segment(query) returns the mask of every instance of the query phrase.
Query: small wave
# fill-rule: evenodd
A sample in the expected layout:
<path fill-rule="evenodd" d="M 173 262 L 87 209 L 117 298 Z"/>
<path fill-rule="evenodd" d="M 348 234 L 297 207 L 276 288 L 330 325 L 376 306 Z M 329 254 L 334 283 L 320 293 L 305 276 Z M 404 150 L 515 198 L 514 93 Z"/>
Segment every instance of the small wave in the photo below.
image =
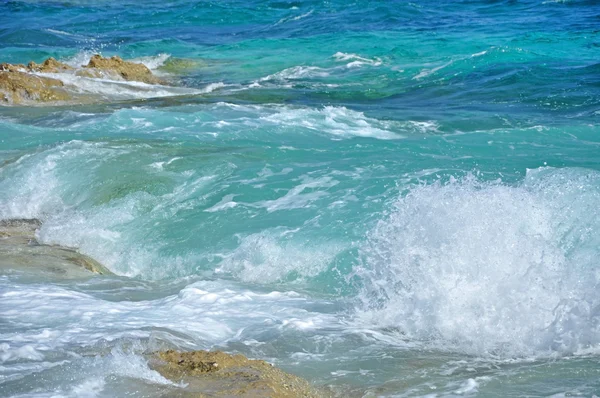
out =
<path fill-rule="evenodd" d="M 80 51 L 73 55 L 61 61 L 66 64 L 76 69 L 88 64 L 90 59 L 94 55 L 99 52 L 89 50 L 91 51 Z"/>
<path fill-rule="evenodd" d="M 309 66 L 293 66 L 295 67 L 288 68 L 274 74 L 269 75 L 265 77 L 259 79 L 259 82 L 272 81 L 280 81 L 302 79 L 318 78 L 325 77 L 329 76 L 329 72 L 324 69 L 319 67 Z"/>
<path fill-rule="evenodd" d="M 380 58 L 376 57 L 372 59 L 362 57 L 356 54 L 350 53 L 337 52 L 333 56 L 334 60 L 342 62 L 347 61 L 352 61 L 345 65 L 348 68 L 353 68 L 360 67 L 364 65 L 374 66 L 378 66 L 382 65 L 382 61 Z"/>
<path fill-rule="evenodd" d="M 326 270 L 336 255 L 343 249 L 342 245 L 322 243 L 302 244 L 287 241 L 280 237 L 286 232 L 266 231 L 261 233 L 253 234 L 242 238 L 240 243 L 236 250 L 226 256 L 216 270 L 218 274 L 232 274 L 243 281 L 250 282 L 269 283 L 282 281 L 294 274 L 302 278 L 314 277 Z"/>
<path fill-rule="evenodd" d="M 80 76 L 69 73 L 37 73 L 38 75 L 52 77 L 60 80 L 65 83 L 65 89 L 78 94 L 89 95 L 98 95 L 117 100 L 122 99 L 134 99 L 164 97 L 182 95 L 190 95 L 210 92 L 217 88 L 220 83 L 215 83 L 216 87 L 208 87 L 204 90 L 200 90 L 183 87 L 179 87 L 149 84 L 141 82 L 133 81 L 115 80 L 103 78 L 92 78 Z"/>
<path fill-rule="evenodd" d="M 212 83 L 207 85 L 207 86 L 200 90 L 201 93 L 210 93 L 226 86 L 223 82 L 218 82 L 216 83 Z"/>
<path fill-rule="evenodd" d="M 386 124 L 374 119 L 368 118 L 361 112 L 355 111 L 342 107 L 327 106 L 320 110 L 306 109 L 284 108 L 274 114 L 262 117 L 261 119 L 274 123 L 285 125 L 295 125 L 313 130 L 320 131 L 340 137 L 356 136 L 359 137 L 368 137 L 387 140 L 404 138 L 400 135 L 386 129 Z"/>
<path fill-rule="evenodd" d="M 162 53 L 154 56 L 150 56 L 135 58 L 130 60 L 131 62 L 140 63 L 144 64 L 146 67 L 154 72 L 161 67 L 164 66 L 168 59 L 171 58 L 171 55 L 166 53 Z"/>
<path fill-rule="evenodd" d="M 275 25 L 279 25 L 290 21 L 296 21 L 307 17 L 313 14 L 315 10 L 311 10 L 301 15 L 300 15 L 285 17 L 279 20 Z"/>
<path fill-rule="evenodd" d="M 418 80 L 428 76 L 435 73 L 436 72 L 451 65 L 455 61 L 450 61 L 440 66 L 429 69 L 423 69 L 419 74 L 415 75 L 412 79 L 414 80 Z"/>

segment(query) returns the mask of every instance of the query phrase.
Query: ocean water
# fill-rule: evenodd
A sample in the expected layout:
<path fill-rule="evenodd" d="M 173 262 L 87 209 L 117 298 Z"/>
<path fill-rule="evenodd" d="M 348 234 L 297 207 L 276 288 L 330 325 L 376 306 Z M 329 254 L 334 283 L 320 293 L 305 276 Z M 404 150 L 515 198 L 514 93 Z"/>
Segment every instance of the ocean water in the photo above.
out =
<path fill-rule="evenodd" d="M 0 395 L 19 397 L 152 397 L 176 395 L 183 388 L 150 369 L 144 354 L 159 349 L 219 349 L 269 361 L 343 397 L 553 396 L 599 396 L 600 390 L 600 3 L 591 0 L 327 1 L 182 1 L 1 1 L 0 6 L 0 62 L 25 63 L 53 57 L 75 66 L 84 64 L 95 53 L 140 61 L 177 87 L 94 80 L 63 75 L 72 91 L 102 99 L 98 104 L 0 107 L 0 219 L 35 218 L 43 221 L 36 238 L 43 243 L 74 247 L 108 267 L 116 275 L 64 281 L 13 271 L 0 274 Z"/>

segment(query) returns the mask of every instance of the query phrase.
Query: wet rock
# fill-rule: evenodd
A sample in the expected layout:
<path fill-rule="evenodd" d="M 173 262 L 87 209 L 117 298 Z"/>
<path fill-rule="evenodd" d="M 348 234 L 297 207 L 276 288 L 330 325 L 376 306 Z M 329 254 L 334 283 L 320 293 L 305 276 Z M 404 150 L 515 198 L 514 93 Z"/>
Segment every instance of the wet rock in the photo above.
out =
<path fill-rule="evenodd" d="M 19 71 L 20 66 L 5 64 L 0 65 L 0 101 L 12 104 L 20 104 L 32 101 L 39 101 L 43 102 L 56 101 L 64 101 L 71 98 L 70 94 L 62 88 L 64 85 L 62 81 L 52 78 Z"/>
<path fill-rule="evenodd" d="M 82 70 L 80 75 L 91 77 L 111 77 L 117 76 L 128 81 L 137 81 L 152 84 L 165 84 L 162 80 L 152 74 L 152 73 L 145 65 L 126 61 L 117 56 L 105 58 L 97 54 L 92 56 L 87 66 L 83 66 L 89 70 Z"/>
<path fill-rule="evenodd" d="M 93 55 L 88 64 L 78 68 L 74 68 L 51 57 L 39 64 L 32 61 L 28 65 L 18 64 L 0 63 L 0 105 L 11 105 L 34 104 L 39 102 L 76 103 L 90 103 L 102 101 L 107 99 L 94 93 L 90 94 L 83 92 L 73 81 L 73 75 L 91 78 L 97 78 L 121 81 L 134 81 L 152 84 L 167 84 L 154 75 L 145 65 L 126 61 L 117 56 L 106 58 L 99 55 Z M 70 83 L 65 85 L 65 81 Z"/>
<path fill-rule="evenodd" d="M 41 225 L 40 220 L 30 219 L 13 219 L 11 220 L 0 220 L 0 271 L 11 270 L 39 273 L 45 273 L 51 276 L 65 278 L 73 278 L 90 276 L 90 272 L 98 274 L 110 274 L 110 271 L 96 261 L 72 249 L 59 246 L 40 244 L 35 238 L 35 232 Z"/>
<path fill-rule="evenodd" d="M 241 355 L 232 355 L 217 351 L 213 352 L 205 351 L 181 352 L 169 350 L 157 354 L 157 360 L 150 364 L 162 375 L 174 381 L 182 381 L 187 384 L 185 391 L 181 396 L 190 397 L 255 397 L 288 398 L 302 397 L 313 398 L 323 398 L 329 395 L 313 387 L 309 382 L 296 376 L 286 373 L 262 360 L 251 360 Z"/>
<path fill-rule="evenodd" d="M 53 73 L 58 73 L 68 71 L 74 69 L 72 67 L 66 64 L 62 63 L 58 61 L 52 57 L 50 57 L 41 64 L 37 64 L 32 61 L 28 64 L 27 69 L 32 72 Z"/>
<path fill-rule="evenodd" d="M 3 72 L 26 72 L 27 70 L 26 66 L 22 64 L 18 64 L 0 63 L 0 71 Z"/>

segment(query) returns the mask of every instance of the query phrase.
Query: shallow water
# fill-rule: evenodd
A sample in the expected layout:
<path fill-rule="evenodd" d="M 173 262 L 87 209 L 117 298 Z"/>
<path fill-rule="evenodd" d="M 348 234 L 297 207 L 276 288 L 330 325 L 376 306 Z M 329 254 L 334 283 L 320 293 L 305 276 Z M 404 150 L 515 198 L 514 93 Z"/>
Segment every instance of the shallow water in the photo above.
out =
<path fill-rule="evenodd" d="M 66 2 L 14 1 L 0 3 L 0 61 L 25 63 L 51 57 L 80 66 L 95 52 L 138 60 L 182 88 L 72 78 L 70 89 L 105 98 L 102 104 L 0 108 L 0 219 L 36 218 L 44 222 L 36 235 L 39 242 L 75 248 L 105 265 L 117 275 L 65 280 L 13 270 L 0 275 L 0 390 L 2 396 L 162 396 L 182 389 L 149 369 L 143 354 L 159 348 L 219 349 L 268 360 L 342 396 L 588 396 L 600 393 L 600 237 L 600 65 L 599 6 L 594 1 L 463 1 L 442 3 L 305 1 L 147 2 L 70 1 Z"/>

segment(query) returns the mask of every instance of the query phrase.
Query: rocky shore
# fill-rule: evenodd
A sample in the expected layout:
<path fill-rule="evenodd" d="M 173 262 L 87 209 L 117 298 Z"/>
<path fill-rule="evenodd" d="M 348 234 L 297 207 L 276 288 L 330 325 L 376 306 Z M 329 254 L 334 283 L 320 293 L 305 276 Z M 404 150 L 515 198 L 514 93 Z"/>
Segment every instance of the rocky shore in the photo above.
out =
<path fill-rule="evenodd" d="M 151 354 L 148 359 L 150 366 L 162 375 L 176 383 L 184 384 L 177 396 L 185 397 L 249 397 L 293 398 L 297 397 L 314 398 L 322 398 L 330 396 L 327 392 L 316 389 L 308 381 L 283 371 L 262 360 L 251 360 L 242 355 L 233 355 L 222 352 L 201 351 L 183 352 L 169 350 Z M 90 277 L 94 275 L 111 275 L 110 271 L 93 259 L 80 253 L 73 249 L 54 245 L 41 244 L 36 239 L 36 232 L 41 226 L 41 221 L 34 219 L 0 220 L 0 273 L 10 272 L 33 273 L 55 280 Z"/>
<path fill-rule="evenodd" d="M 18 105 L 36 103 L 67 103 L 82 100 L 76 87 L 72 87 L 67 78 L 74 77 L 93 79 L 107 79 L 112 81 L 137 82 L 154 85 L 167 85 L 165 81 L 154 75 L 145 65 L 124 60 L 117 56 L 106 58 L 99 55 L 93 55 L 87 64 L 79 67 L 73 67 L 50 57 L 40 64 L 31 61 L 28 65 L 3 63 L 0 64 L 0 105 Z M 88 95 L 87 102 L 93 102 Z"/>

